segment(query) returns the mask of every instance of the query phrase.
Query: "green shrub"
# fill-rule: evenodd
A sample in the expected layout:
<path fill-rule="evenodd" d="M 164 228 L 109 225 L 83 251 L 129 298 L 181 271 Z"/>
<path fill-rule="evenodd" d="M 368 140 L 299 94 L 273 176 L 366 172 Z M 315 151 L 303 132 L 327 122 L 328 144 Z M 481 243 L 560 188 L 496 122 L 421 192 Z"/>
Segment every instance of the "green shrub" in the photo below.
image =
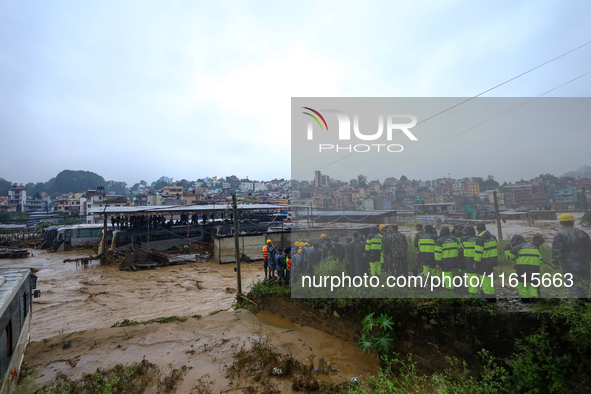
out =
<path fill-rule="evenodd" d="M 542 392 L 553 393 L 569 393 L 571 391 L 567 384 L 567 380 L 572 371 L 570 367 L 571 363 L 571 359 L 570 355 L 564 354 L 551 342 L 551 338 L 544 327 L 534 334 L 529 336 L 522 340 L 517 340 L 515 345 L 516 351 L 509 363 L 513 370 L 513 378 L 518 392 L 527 393 L 538 393 Z"/>

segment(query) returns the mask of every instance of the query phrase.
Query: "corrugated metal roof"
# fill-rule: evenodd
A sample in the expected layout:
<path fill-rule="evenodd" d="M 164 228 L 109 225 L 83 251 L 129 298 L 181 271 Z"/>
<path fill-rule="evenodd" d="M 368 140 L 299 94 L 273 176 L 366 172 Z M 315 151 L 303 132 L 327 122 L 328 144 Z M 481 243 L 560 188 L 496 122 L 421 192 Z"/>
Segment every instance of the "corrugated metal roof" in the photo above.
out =
<path fill-rule="evenodd" d="M 140 206 L 108 207 L 105 209 L 104 207 L 92 208 L 87 212 L 90 214 L 103 214 L 101 213 L 113 214 L 153 213 L 180 212 L 194 212 L 220 210 L 225 210 L 232 205 L 228 203 L 222 203 L 218 204 L 201 205 L 179 206 Z M 286 209 L 290 207 L 283 205 L 261 204 L 237 204 L 237 210 L 253 210 L 276 209 Z"/>
<path fill-rule="evenodd" d="M 310 215 L 312 216 L 377 216 L 384 215 L 389 213 L 396 214 L 396 211 L 393 210 L 389 211 L 329 211 L 315 212 Z"/>

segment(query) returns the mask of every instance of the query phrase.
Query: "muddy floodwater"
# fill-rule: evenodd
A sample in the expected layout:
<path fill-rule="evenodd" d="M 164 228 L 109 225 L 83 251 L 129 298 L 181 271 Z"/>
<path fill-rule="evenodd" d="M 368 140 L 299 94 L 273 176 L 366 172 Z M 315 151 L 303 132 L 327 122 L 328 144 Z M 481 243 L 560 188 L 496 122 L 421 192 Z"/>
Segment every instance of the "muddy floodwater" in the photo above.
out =
<path fill-rule="evenodd" d="M 93 251 L 79 251 L 52 253 L 40 250 L 31 250 L 33 255 L 25 259 L 0 260 L 0 268 L 33 268 L 39 270 L 37 288 L 41 290 L 41 297 L 34 300 L 31 339 L 37 341 L 60 334 L 110 326 L 125 319 L 143 321 L 159 317 L 206 315 L 213 311 L 230 308 L 235 301 L 236 277 L 233 264 L 219 264 L 214 261 L 173 266 L 156 269 L 131 272 L 119 270 L 118 266 L 101 266 L 94 262 L 86 268 L 76 267 L 76 263 L 63 263 L 64 259 L 87 257 Z M 247 291 L 249 285 L 264 276 L 262 262 L 241 264 L 243 291 Z"/>

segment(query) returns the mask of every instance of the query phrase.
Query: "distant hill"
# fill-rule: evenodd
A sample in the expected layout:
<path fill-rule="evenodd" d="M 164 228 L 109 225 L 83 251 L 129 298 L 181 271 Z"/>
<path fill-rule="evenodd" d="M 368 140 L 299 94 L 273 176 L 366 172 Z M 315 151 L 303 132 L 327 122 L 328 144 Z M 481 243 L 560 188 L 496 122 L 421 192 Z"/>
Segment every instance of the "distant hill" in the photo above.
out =
<path fill-rule="evenodd" d="M 567 172 L 562 176 L 567 176 L 574 177 L 575 179 L 579 177 L 584 178 L 591 178 L 591 166 L 584 165 L 577 170 Z"/>

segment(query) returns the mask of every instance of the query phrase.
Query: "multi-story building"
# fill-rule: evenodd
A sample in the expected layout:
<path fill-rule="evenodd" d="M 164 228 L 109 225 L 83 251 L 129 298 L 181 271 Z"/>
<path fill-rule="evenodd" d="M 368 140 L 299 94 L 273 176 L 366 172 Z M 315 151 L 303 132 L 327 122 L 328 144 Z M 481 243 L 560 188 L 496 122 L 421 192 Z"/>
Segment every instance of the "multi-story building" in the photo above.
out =
<path fill-rule="evenodd" d="M 49 213 L 50 209 L 50 199 L 47 195 L 39 199 L 33 199 L 27 200 L 23 207 L 25 213 Z"/>
<path fill-rule="evenodd" d="M 183 190 L 182 184 L 179 183 L 173 186 L 164 186 L 163 189 L 162 194 L 165 199 L 168 198 L 175 198 L 179 199 L 181 197 Z"/>
<path fill-rule="evenodd" d="M 513 198 L 515 206 L 530 206 L 532 203 L 532 183 L 522 180 L 515 183 L 513 187 Z"/>
<path fill-rule="evenodd" d="M 24 206 L 26 199 L 26 192 L 25 188 L 21 187 L 16 187 L 16 186 L 9 189 L 8 194 L 9 203 L 12 207 L 13 212 L 24 212 Z"/>
<path fill-rule="evenodd" d="M 569 185 L 562 189 L 555 190 L 553 198 L 554 202 L 565 202 L 572 203 L 577 202 L 577 186 L 574 184 Z"/>
<path fill-rule="evenodd" d="M 464 192 L 469 195 L 472 196 L 478 196 L 480 192 L 480 187 L 478 182 L 466 182 L 464 185 Z"/>

